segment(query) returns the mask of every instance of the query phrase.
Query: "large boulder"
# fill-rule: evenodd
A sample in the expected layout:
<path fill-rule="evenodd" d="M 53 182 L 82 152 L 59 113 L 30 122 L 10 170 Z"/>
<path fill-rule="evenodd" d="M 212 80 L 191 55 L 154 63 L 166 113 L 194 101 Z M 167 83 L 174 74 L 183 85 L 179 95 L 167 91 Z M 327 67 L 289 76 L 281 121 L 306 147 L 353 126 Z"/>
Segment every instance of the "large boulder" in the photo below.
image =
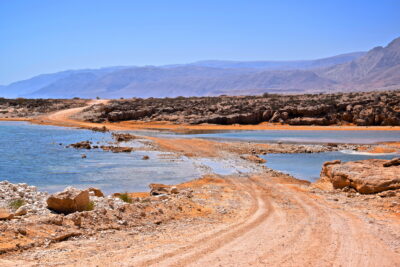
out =
<path fill-rule="evenodd" d="M 396 189 L 400 189 L 400 165 L 393 164 L 393 161 L 376 159 L 365 160 L 343 163 L 339 161 L 328 162 L 324 163 L 321 173 L 320 181 L 326 181 L 331 183 L 334 188 L 339 188 L 350 187 L 363 194 L 367 194 L 376 193 L 388 190 Z"/>
<path fill-rule="evenodd" d="M 81 190 L 71 187 L 67 187 L 64 191 L 50 195 L 50 196 L 47 200 L 47 204 L 49 209 L 53 210 L 59 213 L 69 214 L 78 211 L 83 211 L 87 209 L 89 204 L 89 190 Z"/>

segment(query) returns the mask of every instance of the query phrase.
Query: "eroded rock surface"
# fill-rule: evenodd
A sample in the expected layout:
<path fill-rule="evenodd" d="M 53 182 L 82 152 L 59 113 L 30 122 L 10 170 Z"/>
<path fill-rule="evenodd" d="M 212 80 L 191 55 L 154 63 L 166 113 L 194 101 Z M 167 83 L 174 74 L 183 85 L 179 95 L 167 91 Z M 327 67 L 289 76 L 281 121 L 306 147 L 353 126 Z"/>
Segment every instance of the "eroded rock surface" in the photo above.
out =
<path fill-rule="evenodd" d="M 321 173 L 321 180 L 331 183 L 333 187 L 341 189 L 346 187 L 353 188 L 360 193 L 367 194 L 377 193 L 388 190 L 396 189 L 400 189 L 400 165 L 392 164 L 394 165 L 387 164 L 394 161 L 377 159 L 370 159 L 366 160 L 341 163 L 341 161 L 333 161 L 324 163 Z"/>
<path fill-rule="evenodd" d="M 89 190 L 81 190 L 71 187 L 67 187 L 64 191 L 54 194 L 50 195 L 47 201 L 48 208 L 57 212 L 67 214 L 72 213 L 78 211 L 84 211 L 88 209 L 89 201 Z"/>
<path fill-rule="evenodd" d="M 262 122 L 281 123 L 296 125 L 330 125 L 353 124 L 360 126 L 379 125 L 400 125 L 400 91 L 385 91 L 383 92 L 368 92 L 324 94 L 290 95 L 264 94 L 263 96 L 234 96 L 175 98 L 154 98 L 144 99 L 138 98 L 122 100 L 113 100 L 106 104 L 95 105 L 85 109 L 81 115 L 82 119 L 93 122 L 115 122 L 128 120 L 149 121 L 167 121 L 175 123 L 183 123 L 196 124 L 207 123 L 228 125 L 233 124 L 257 124 Z"/>

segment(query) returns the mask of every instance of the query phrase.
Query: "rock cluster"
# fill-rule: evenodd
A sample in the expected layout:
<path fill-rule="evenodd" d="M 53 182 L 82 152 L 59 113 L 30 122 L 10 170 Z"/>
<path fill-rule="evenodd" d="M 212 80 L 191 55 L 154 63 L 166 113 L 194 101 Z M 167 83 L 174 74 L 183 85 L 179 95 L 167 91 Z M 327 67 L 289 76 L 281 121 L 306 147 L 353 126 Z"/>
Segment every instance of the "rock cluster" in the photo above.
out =
<path fill-rule="evenodd" d="M 88 141 L 82 141 L 80 142 L 76 142 L 78 143 L 71 144 L 68 146 L 66 147 L 72 147 L 78 149 L 88 149 L 88 150 L 92 149 L 92 145 L 91 147 L 92 142 Z"/>
<path fill-rule="evenodd" d="M 367 194 L 377 193 L 388 190 L 400 189 L 400 165 L 392 164 L 387 164 L 395 162 L 392 160 L 369 159 L 365 160 L 343 163 L 338 160 L 324 163 L 322 168 L 320 181 L 326 181 L 332 184 L 333 188 L 343 189 L 344 188 L 354 188 L 358 193 Z"/>
<path fill-rule="evenodd" d="M 121 153 L 121 152 L 125 153 L 129 153 L 133 151 L 135 149 L 132 147 L 125 147 L 109 145 L 104 145 L 100 146 L 92 145 L 92 142 L 88 141 L 82 141 L 72 144 L 68 145 L 67 148 L 72 147 L 78 149 L 86 149 L 88 150 L 93 149 L 97 149 L 99 148 L 105 151 L 110 151 L 114 153 Z M 86 155 L 85 155 L 81 157 L 86 159 Z"/>
<path fill-rule="evenodd" d="M 118 198 L 115 198 L 111 196 L 105 196 L 100 189 L 91 187 L 85 190 L 81 190 L 71 187 L 67 187 L 64 191 L 57 193 L 51 195 L 45 192 L 39 192 L 35 186 L 30 186 L 24 183 L 14 184 L 7 181 L 0 181 L 0 219 L 11 219 L 16 216 L 31 215 L 43 215 L 48 216 L 52 213 L 56 212 L 57 213 L 69 214 L 77 211 L 82 211 L 101 208 L 103 209 L 112 210 L 124 204 L 124 202 Z M 18 206 L 14 207 L 14 202 L 18 201 Z"/>
<path fill-rule="evenodd" d="M 108 121 L 112 122 L 128 120 L 155 121 L 167 121 L 181 123 L 199 124 L 203 123 L 224 124 L 257 124 L 262 122 L 281 123 L 296 125 L 316 125 L 355 124 L 360 126 L 379 125 L 400 125 L 400 91 L 385 91 L 383 92 L 369 92 L 325 94 L 291 95 L 276 95 L 266 94 L 262 96 L 240 96 L 198 97 L 186 98 L 182 97 L 157 99 L 157 98 L 142 99 L 116 100 L 110 101 L 107 105 L 101 104 L 85 109 L 82 115 L 87 121 L 98 122 Z"/>
<path fill-rule="evenodd" d="M 18 216 L 25 215 L 26 213 L 39 214 L 47 214 L 51 212 L 46 208 L 46 201 L 48 194 L 44 192 L 39 192 L 35 186 L 30 186 L 24 183 L 14 184 L 7 181 L 0 181 L 0 208 Z M 19 204 L 17 207 L 13 207 L 12 203 L 19 200 Z"/>
<path fill-rule="evenodd" d="M 150 195 L 145 193 L 136 194 L 132 193 L 121 194 L 113 196 L 106 196 L 97 188 L 82 190 L 70 187 L 61 192 L 50 195 L 43 193 L 38 193 L 36 189 L 25 184 L 13 184 L 5 181 L 0 183 L 1 197 L 0 204 L 8 205 L 8 200 L 21 196 L 19 192 L 31 191 L 36 193 L 24 195 L 26 201 L 35 199 L 39 202 L 32 204 L 38 207 L 35 213 L 31 208 L 20 208 L 16 211 L 7 206 L 3 209 L 0 205 L 0 244 L 0 254 L 12 251 L 28 249 L 34 247 L 46 247 L 53 243 L 80 236 L 85 238 L 109 231 L 131 228 L 138 229 L 155 229 L 159 225 L 176 218 L 201 212 L 200 199 L 194 197 L 192 188 L 183 188 L 179 190 L 175 187 L 168 186 L 168 193 Z M 129 201 L 123 198 L 122 195 L 129 195 Z M 52 209 L 47 209 L 46 200 Z M 85 210 L 82 210 L 84 204 L 88 204 Z"/>

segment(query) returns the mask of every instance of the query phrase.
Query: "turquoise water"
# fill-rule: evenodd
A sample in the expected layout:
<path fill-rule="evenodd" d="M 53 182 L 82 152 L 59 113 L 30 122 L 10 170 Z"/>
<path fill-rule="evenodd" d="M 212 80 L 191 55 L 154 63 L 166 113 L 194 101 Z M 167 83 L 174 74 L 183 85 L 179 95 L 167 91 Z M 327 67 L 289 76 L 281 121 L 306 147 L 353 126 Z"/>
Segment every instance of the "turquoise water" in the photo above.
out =
<path fill-rule="evenodd" d="M 175 184 L 199 177 L 200 173 L 194 167 L 192 163 L 186 160 L 173 160 L 160 158 L 157 152 L 112 153 L 99 150 L 78 150 L 71 148 L 65 148 L 66 145 L 77 142 L 87 140 L 94 142 L 105 143 L 112 140 L 110 134 L 77 129 L 58 127 L 33 125 L 23 122 L 0 122 L 0 180 L 8 180 L 14 183 L 26 183 L 37 186 L 42 190 L 52 192 L 61 190 L 67 186 L 72 185 L 82 188 L 93 186 L 99 187 L 106 193 L 129 191 L 148 191 L 148 183 L 158 183 Z M 143 155 L 150 155 L 150 160 L 142 160 Z M 81 158 L 81 154 L 87 154 L 86 160 Z"/>
<path fill-rule="evenodd" d="M 274 154 L 262 155 L 261 157 L 267 160 L 266 166 L 273 169 L 287 173 L 297 178 L 313 182 L 319 178 L 322 165 L 325 161 L 340 160 L 344 162 L 369 159 L 373 158 L 386 159 L 390 159 L 400 156 L 399 154 L 377 155 L 370 155 L 356 154 L 345 152 L 322 152 L 324 153 L 303 154 L 305 153 L 283 154 Z"/>
<path fill-rule="evenodd" d="M 332 130 L 315 130 L 311 131 L 289 130 L 291 131 L 283 130 L 267 130 L 263 131 L 236 131 L 195 134 L 174 134 L 176 135 L 154 133 L 152 134 L 177 137 L 182 138 L 182 137 L 191 138 L 195 137 L 200 138 L 214 139 L 238 141 L 270 142 L 299 143 L 340 143 L 363 144 L 369 144 L 388 141 L 400 141 L 400 131 L 348 131 L 342 130 L 338 131 Z"/>

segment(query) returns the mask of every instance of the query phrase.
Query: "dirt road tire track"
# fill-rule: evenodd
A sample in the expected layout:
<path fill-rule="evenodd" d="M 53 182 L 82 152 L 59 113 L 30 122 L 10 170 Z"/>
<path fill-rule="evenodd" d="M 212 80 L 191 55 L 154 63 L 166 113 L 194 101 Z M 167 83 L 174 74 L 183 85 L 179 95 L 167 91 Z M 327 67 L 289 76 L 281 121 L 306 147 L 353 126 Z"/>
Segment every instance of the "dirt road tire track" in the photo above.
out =
<path fill-rule="evenodd" d="M 248 179 L 237 179 L 232 181 L 242 190 L 253 196 L 253 200 L 257 201 L 256 210 L 251 213 L 246 222 L 241 222 L 237 225 L 210 235 L 189 245 L 183 247 L 176 251 L 167 253 L 149 261 L 142 262 L 140 266 L 400 266 L 400 259 L 399 255 L 390 250 L 374 236 L 369 233 L 368 229 L 361 220 L 351 213 L 332 208 L 322 200 L 310 197 L 307 193 L 296 190 L 286 185 L 281 185 L 264 178 L 259 177 Z"/>

